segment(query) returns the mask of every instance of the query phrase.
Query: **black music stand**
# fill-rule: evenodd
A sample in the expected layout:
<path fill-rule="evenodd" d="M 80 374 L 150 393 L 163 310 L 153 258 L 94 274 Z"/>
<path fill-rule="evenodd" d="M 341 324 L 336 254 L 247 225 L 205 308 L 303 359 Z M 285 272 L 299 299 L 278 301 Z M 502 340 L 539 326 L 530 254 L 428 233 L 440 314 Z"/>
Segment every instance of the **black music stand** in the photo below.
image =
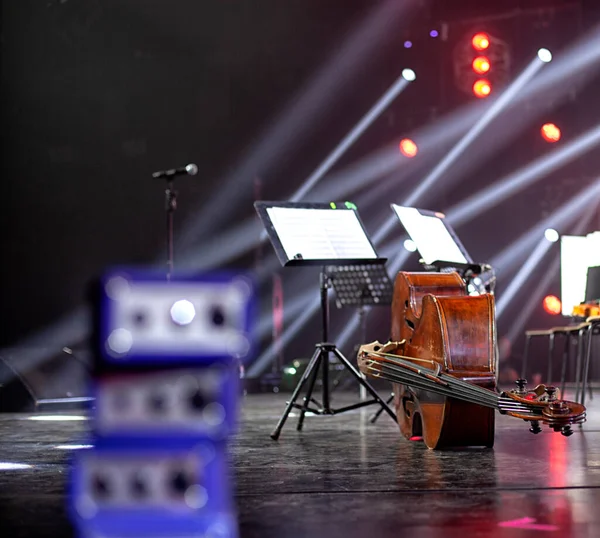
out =
<path fill-rule="evenodd" d="M 322 339 L 318 343 L 306 369 L 292 394 L 283 414 L 271 435 L 272 439 L 277 440 L 292 408 L 301 410 L 296 430 L 302 429 L 306 412 L 310 411 L 316 415 L 334 415 L 369 405 L 378 404 L 396 421 L 395 414 L 346 357 L 342 354 L 334 343 L 329 342 L 329 290 L 332 285 L 325 266 L 336 266 L 385 263 L 386 259 L 378 257 L 367 235 L 356 211 L 351 204 L 312 204 L 272 202 L 255 202 L 255 207 L 266 229 L 280 262 L 285 266 L 319 265 L 323 267 L 320 274 L 320 299 L 322 330 Z M 330 406 L 329 361 L 332 353 L 349 371 L 360 385 L 371 395 L 373 399 L 335 409 Z M 317 402 L 312 396 L 320 367 L 322 378 L 322 403 Z M 302 405 L 296 403 L 299 394 L 308 380 L 308 387 Z"/>
<path fill-rule="evenodd" d="M 496 284 L 495 270 L 488 264 L 475 263 L 458 237 L 443 213 L 391 204 L 392 209 L 395 213 L 403 227 L 414 242 L 421 257 L 421 262 L 426 270 L 440 272 L 458 272 L 467 286 L 468 292 L 474 294 L 493 292 Z"/>
<path fill-rule="evenodd" d="M 338 308 L 349 307 L 357 307 L 360 331 L 360 342 L 366 343 L 367 321 L 367 306 L 388 306 L 392 304 L 393 292 L 393 286 L 384 265 L 380 264 L 361 264 L 346 266 L 326 266 L 325 271 L 331 282 L 336 294 L 335 300 Z M 335 387 L 338 382 L 334 382 Z"/>

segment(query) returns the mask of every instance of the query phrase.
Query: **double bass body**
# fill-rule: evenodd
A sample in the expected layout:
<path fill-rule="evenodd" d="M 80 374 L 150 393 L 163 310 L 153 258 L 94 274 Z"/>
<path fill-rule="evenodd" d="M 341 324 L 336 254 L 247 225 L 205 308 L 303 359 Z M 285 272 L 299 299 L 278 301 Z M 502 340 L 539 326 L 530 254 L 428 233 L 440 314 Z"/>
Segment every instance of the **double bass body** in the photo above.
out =
<path fill-rule="evenodd" d="M 403 342 L 400 354 L 438 363 L 443 372 L 488 389 L 495 390 L 497 381 L 495 355 L 496 338 L 493 295 L 468 296 L 463 281 L 457 273 L 412 273 L 400 272 L 396 277 L 392 310 L 391 339 L 396 342 Z M 394 383 L 394 399 L 399 427 L 403 435 L 409 439 L 421 436 L 428 448 L 442 448 L 462 446 L 493 446 L 495 411 L 489 408 Z"/>

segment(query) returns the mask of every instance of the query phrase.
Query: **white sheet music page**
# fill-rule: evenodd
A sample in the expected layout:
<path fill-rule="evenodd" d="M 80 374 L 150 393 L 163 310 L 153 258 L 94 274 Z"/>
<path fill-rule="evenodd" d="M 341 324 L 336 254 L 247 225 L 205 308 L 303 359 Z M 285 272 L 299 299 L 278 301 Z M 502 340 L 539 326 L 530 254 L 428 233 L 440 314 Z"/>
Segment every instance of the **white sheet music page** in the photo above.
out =
<path fill-rule="evenodd" d="M 402 224 L 416 245 L 421 256 L 426 264 L 430 264 L 435 261 L 441 261 L 459 263 L 468 263 L 461 250 L 440 218 L 422 214 L 415 208 L 404 207 L 393 204 L 393 207 L 399 218 Z"/>
<path fill-rule="evenodd" d="M 354 210 L 338 209 L 322 209 L 269 207 L 267 212 L 288 258 L 293 259 L 299 255 L 306 260 L 367 259 L 376 259 L 377 255 L 365 233 Z"/>

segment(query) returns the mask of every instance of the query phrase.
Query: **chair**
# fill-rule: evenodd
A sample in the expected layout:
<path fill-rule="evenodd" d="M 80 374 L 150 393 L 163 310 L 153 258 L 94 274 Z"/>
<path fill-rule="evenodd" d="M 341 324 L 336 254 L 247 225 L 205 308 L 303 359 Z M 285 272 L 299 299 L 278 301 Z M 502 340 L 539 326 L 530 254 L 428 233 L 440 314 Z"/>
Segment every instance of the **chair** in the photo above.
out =
<path fill-rule="evenodd" d="M 581 394 L 581 402 L 583 406 L 585 404 L 586 390 L 586 385 L 589 389 L 591 398 L 593 397 L 591 385 L 589 383 L 589 373 L 593 344 L 593 336 L 600 334 L 600 316 L 593 316 L 586 319 L 587 329 L 587 337 L 585 359 L 583 366 Z M 577 384 L 576 399 L 579 397 L 579 384 Z"/>
<path fill-rule="evenodd" d="M 525 378 L 531 339 L 535 337 L 540 337 L 549 336 L 549 350 L 548 355 L 549 371 L 548 378 L 551 374 L 551 369 L 552 357 L 554 346 L 554 337 L 551 328 L 547 330 L 529 330 L 525 332 L 525 336 L 526 336 L 521 375 L 521 378 Z"/>
<path fill-rule="evenodd" d="M 570 356 L 570 346 L 572 337 L 576 337 L 577 346 L 576 371 L 576 399 L 579 399 L 579 384 L 584 376 L 582 370 L 588 362 L 587 353 L 585 357 L 585 364 L 583 358 L 584 352 L 583 348 L 585 343 L 584 335 L 591 325 L 587 321 L 576 325 L 556 327 L 545 330 L 530 330 L 525 332 L 526 338 L 521 377 L 525 378 L 531 339 L 535 337 L 541 337 L 548 336 L 548 352 L 547 359 L 548 367 L 546 384 L 550 385 L 552 381 L 552 370 L 556 336 L 564 336 L 563 360 L 561 370 L 561 393 L 564 393 L 566 381 L 566 371 Z M 589 351 L 592 346 L 588 346 Z"/>

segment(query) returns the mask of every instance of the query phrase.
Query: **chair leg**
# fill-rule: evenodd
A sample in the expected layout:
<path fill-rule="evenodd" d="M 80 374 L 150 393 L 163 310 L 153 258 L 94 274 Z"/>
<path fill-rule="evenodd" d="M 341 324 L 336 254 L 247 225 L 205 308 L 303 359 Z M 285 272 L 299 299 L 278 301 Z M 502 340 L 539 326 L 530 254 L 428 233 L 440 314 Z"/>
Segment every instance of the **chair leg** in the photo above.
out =
<path fill-rule="evenodd" d="M 590 399 L 592 399 L 592 391 L 591 386 L 589 383 L 589 371 L 591 359 L 593 342 L 593 338 L 594 332 L 596 328 L 593 325 L 588 328 L 587 333 L 587 347 L 585 360 L 583 368 L 583 382 L 582 405 L 586 404 L 585 403 L 585 393 L 586 387 L 589 388 L 590 394 Z"/>
<path fill-rule="evenodd" d="M 521 378 L 526 380 L 526 375 L 529 349 L 531 337 L 532 336 L 526 335 L 525 346 L 522 364 Z"/>
<path fill-rule="evenodd" d="M 552 366 L 554 351 L 555 338 L 555 334 L 551 333 L 549 337 L 548 356 L 548 369 L 546 385 L 550 386 L 552 381 Z"/>
<path fill-rule="evenodd" d="M 575 401 L 578 402 L 580 401 L 580 383 L 582 376 L 583 347 L 583 331 L 579 330 L 577 333 L 577 356 L 575 374 Z"/>
<path fill-rule="evenodd" d="M 561 372 L 561 394 L 564 399 L 565 386 L 566 382 L 566 373 L 568 364 L 570 347 L 570 338 L 568 333 L 564 335 L 564 341 L 563 358 Z"/>

